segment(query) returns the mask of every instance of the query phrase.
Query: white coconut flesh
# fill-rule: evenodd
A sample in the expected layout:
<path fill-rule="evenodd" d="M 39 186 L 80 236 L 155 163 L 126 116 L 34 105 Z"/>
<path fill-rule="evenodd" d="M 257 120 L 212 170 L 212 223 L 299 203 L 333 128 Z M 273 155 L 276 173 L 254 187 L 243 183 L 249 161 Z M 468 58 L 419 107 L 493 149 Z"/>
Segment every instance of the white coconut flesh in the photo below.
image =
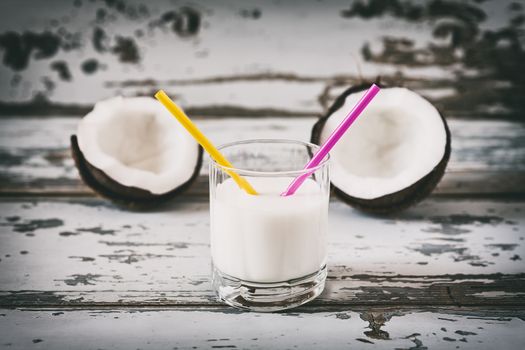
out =
<path fill-rule="evenodd" d="M 386 88 L 381 90 L 333 149 L 331 153 L 331 177 L 333 185 L 350 196 L 363 199 L 373 199 L 397 192 L 412 185 L 432 171 L 444 156 L 447 141 L 445 127 L 439 113 L 431 103 L 414 92 L 404 88 Z M 364 91 L 347 96 L 343 106 L 331 115 L 326 122 L 320 136 L 320 143 L 324 142 L 363 95 Z"/>
<path fill-rule="evenodd" d="M 79 147 L 84 157 L 90 164 L 99 169 L 112 179 L 122 185 L 146 190 L 154 194 L 163 194 L 177 188 L 189 180 L 194 172 L 198 161 L 198 146 L 194 140 L 157 100 L 147 97 L 126 98 L 118 97 L 97 103 L 92 111 L 83 118 L 78 127 L 77 134 Z"/>

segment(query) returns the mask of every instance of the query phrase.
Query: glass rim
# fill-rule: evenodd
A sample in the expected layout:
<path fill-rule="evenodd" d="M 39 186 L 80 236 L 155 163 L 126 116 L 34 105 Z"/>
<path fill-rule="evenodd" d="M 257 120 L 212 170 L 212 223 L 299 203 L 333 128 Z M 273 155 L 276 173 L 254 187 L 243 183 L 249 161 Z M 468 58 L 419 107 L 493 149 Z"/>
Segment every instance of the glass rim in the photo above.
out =
<path fill-rule="evenodd" d="M 316 166 L 309 169 L 305 169 L 303 168 L 295 170 L 277 171 L 262 171 L 231 167 L 224 166 L 215 161 L 216 160 L 209 156 L 210 160 L 210 165 L 221 169 L 226 172 L 231 171 L 240 175 L 263 176 L 291 176 L 295 177 L 307 173 L 313 173 L 327 165 L 330 159 L 330 154 L 327 154 L 323 160 Z M 315 152 L 321 147 L 317 145 L 309 142 L 289 139 L 268 139 L 250 139 L 231 142 L 222 144 L 216 148 L 220 151 L 229 147 L 242 145 L 262 143 L 283 144 L 293 144 L 307 147 L 311 149 Z"/>

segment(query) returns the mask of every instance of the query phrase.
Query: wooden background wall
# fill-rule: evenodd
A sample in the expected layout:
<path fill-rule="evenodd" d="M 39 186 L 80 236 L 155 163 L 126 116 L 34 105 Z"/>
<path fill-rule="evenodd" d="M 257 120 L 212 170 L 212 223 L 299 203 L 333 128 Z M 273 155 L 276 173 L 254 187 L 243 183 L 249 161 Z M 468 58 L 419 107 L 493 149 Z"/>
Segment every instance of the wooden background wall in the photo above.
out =
<path fill-rule="evenodd" d="M 116 95 L 152 95 L 159 87 L 167 90 L 205 130 L 216 144 L 254 137 L 294 138 L 307 140 L 315 118 L 323 113 L 338 94 L 349 85 L 379 78 L 386 83 L 406 86 L 419 92 L 435 103 L 449 121 L 453 135 L 453 154 L 447 174 L 438 191 L 449 193 L 479 191 L 483 193 L 522 193 L 525 185 L 519 180 L 525 170 L 525 141 L 522 111 L 525 103 L 524 5 L 511 1 L 277 1 L 255 2 L 231 1 L 124 1 L 120 0 L 16 1 L 7 0 L 0 3 L 0 157 L 0 190 L 4 193 L 32 192 L 89 193 L 79 182 L 68 151 L 68 136 L 75 132 L 76 123 L 98 100 Z"/>

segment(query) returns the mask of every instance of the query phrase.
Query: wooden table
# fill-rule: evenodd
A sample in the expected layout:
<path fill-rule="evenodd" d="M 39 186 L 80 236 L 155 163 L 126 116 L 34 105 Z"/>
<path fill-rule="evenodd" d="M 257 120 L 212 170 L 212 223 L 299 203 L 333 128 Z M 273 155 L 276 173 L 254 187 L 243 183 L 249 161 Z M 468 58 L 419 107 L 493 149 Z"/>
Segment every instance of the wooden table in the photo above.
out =
<path fill-rule="evenodd" d="M 55 52 L 36 45 L 22 68 L 24 54 L 3 45 L 4 65 L 0 67 L 0 221 L 0 348 L 84 349 L 319 348 L 351 348 L 422 349 L 430 348 L 519 349 L 525 345 L 525 167 L 524 82 L 522 21 L 511 20 L 523 12 L 521 4 L 454 3 L 440 13 L 428 3 L 406 2 L 400 11 L 332 2 L 274 3 L 257 6 L 227 1 L 182 6 L 165 1 L 146 5 L 82 2 L 30 2 L 30 16 L 8 1 L 1 4 L 0 38 L 10 31 L 30 30 L 42 43 L 44 32 L 59 39 Z M 330 205 L 329 268 L 326 290 L 318 299 L 293 311 L 268 314 L 239 312 L 216 301 L 209 282 L 210 258 L 206 163 L 196 185 L 189 192 L 168 205 L 149 212 L 128 212 L 94 196 L 79 180 L 68 150 L 69 135 L 73 134 L 80 117 L 99 99 L 119 94 L 149 94 L 160 86 L 174 95 L 215 143 L 263 137 L 308 140 L 312 125 L 344 87 L 380 75 L 383 81 L 410 87 L 433 101 L 446 116 L 452 132 L 453 152 L 445 177 L 430 198 L 401 214 L 384 217 L 365 216 L 333 198 Z M 422 16 L 410 17 L 408 10 L 424 9 Z M 493 40 L 490 34 L 500 30 L 505 33 Z M 454 32 L 445 24 L 459 23 Z M 497 10 L 507 5 L 504 16 Z M 497 64 L 505 56 L 506 66 Z M 9 52 L 15 59 L 4 59 Z"/>

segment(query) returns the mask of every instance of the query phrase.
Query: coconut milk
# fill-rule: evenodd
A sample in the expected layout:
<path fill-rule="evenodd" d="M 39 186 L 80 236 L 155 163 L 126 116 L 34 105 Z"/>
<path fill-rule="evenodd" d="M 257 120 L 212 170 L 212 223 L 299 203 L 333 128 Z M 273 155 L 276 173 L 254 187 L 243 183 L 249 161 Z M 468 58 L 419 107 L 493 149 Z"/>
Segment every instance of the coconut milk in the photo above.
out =
<path fill-rule="evenodd" d="M 211 249 L 213 264 L 223 273 L 245 281 L 264 283 L 286 281 L 306 276 L 316 272 L 326 263 L 326 235 L 328 194 L 323 194 L 318 184 L 312 180 L 307 180 L 293 196 L 281 197 L 280 193 L 285 190 L 292 178 L 259 177 L 247 179 L 260 194 L 256 196 L 249 195 L 239 188 L 235 182 L 229 179 L 217 186 L 215 194 L 211 201 Z"/>

